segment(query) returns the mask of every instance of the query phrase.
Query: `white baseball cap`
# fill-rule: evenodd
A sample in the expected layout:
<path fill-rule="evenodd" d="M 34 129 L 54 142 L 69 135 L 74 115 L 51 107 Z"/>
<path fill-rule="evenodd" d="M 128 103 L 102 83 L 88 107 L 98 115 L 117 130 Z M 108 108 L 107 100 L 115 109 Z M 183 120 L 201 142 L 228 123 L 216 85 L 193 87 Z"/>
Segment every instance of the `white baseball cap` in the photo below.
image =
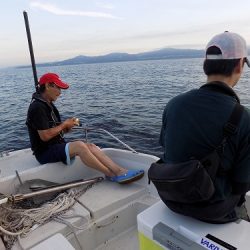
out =
<path fill-rule="evenodd" d="M 237 34 L 232 32 L 224 31 L 226 32 L 217 35 L 212 38 L 209 42 L 206 47 L 206 51 L 208 50 L 207 49 L 213 46 L 215 46 L 220 49 L 221 53 L 222 54 L 207 54 L 206 52 L 206 59 L 217 60 L 237 59 L 244 58 L 247 65 L 250 67 L 250 64 L 248 58 L 247 60 L 248 52 L 246 42 L 244 38 Z"/>

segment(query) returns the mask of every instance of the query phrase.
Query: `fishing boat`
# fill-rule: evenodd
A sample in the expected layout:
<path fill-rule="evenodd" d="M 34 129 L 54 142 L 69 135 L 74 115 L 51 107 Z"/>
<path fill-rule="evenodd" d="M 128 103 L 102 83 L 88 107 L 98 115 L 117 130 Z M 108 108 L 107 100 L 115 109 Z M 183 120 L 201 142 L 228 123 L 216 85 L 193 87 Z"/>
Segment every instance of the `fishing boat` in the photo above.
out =
<path fill-rule="evenodd" d="M 147 175 L 135 182 L 124 185 L 108 181 L 98 172 L 84 165 L 77 156 L 72 166 L 67 166 L 62 163 L 39 164 L 32 153 L 31 148 L 21 150 L 0 152 L 0 249 L 27 250 L 50 250 L 54 249 L 67 250 L 140 250 L 160 250 L 169 249 L 202 250 L 207 249 L 214 250 L 249 249 L 248 235 L 250 231 L 250 223 L 243 220 L 221 225 L 216 225 L 203 222 L 170 211 L 160 199 L 153 184 L 149 185 Z M 101 150 L 115 162 L 125 168 L 133 169 L 144 169 L 146 174 L 152 163 L 158 160 L 156 156 L 137 152 L 108 132 L 104 131 L 126 147 L 126 150 L 117 148 L 105 148 Z M 24 11 L 24 16 L 28 39 L 35 85 L 37 89 L 37 74 L 28 22 L 27 13 Z M 246 208 L 250 212 L 250 192 L 246 196 Z"/>
<path fill-rule="evenodd" d="M 54 188 L 66 183 L 69 187 L 83 180 L 88 182 L 79 184 L 78 190 L 82 188 L 80 194 L 76 195 L 72 205 L 61 213 L 49 216 L 44 222 L 33 222 L 27 234 L 21 234 L 10 248 L 15 250 L 28 249 L 37 250 L 48 249 L 55 249 L 70 250 L 75 249 L 94 250 L 116 250 L 120 249 L 143 250 L 182 249 L 212 249 L 216 250 L 239 249 L 245 250 L 249 249 L 248 236 L 250 229 L 250 223 L 243 220 L 226 224 L 218 225 L 206 223 L 184 216 L 175 213 L 169 210 L 160 199 L 154 185 L 148 183 L 147 175 L 135 182 L 128 184 L 118 184 L 109 181 L 99 172 L 84 165 L 77 156 L 73 166 L 67 166 L 60 162 L 41 165 L 37 162 L 30 148 L 9 152 L 1 152 L 0 157 L 0 168 L 1 172 L 0 185 L 0 193 L 4 194 L 10 206 L 22 199 L 20 193 L 20 186 L 28 186 L 28 193 L 37 192 L 44 190 L 43 184 L 49 189 Z M 146 173 L 151 164 L 159 159 L 155 156 L 136 152 L 128 146 L 128 149 L 108 148 L 101 149 L 114 161 L 125 168 L 137 168 L 144 169 Z M 68 189 L 63 191 L 54 198 L 49 196 L 49 200 L 38 207 L 42 207 L 59 196 L 69 194 Z M 246 208 L 250 211 L 250 194 L 247 194 Z M 0 246 L 4 248 L 4 243 L 0 241 Z M 48 198 L 43 195 L 41 200 Z M 78 189 L 76 187 L 69 190 Z"/>
<path fill-rule="evenodd" d="M 137 215 L 158 201 L 159 197 L 153 185 L 148 186 L 146 174 L 142 179 L 130 184 L 122 185 L 108 181 L 98 172 L 85 166 L 77 156 L 73 165 L 68 167 L 61 163 L 39 164 L 32 153 L 31 148 L 8 152 L 0 152 L 0 191 L 1 195 L 0 202 L 0 249 L 31 249 L 35 250 L 48 249 L 82 249 L 86 250 L 101 249 L 139 249 L 137 233 Z M 126 168 L 144 169 L 146 173 L 152 162 L 159 160 L 156 156 L 139 153 L 125 145 L 128 150 L 111 148 L 101 149 L 114 161 Z M 36 90 L 38 85 L 36 66 L 27 13 L 23 12 L 27 35 L 35 86 Z M 110 136 L 114 137 L 111 133 L 107 132 Z M 123 143 L 117 138 L 119 142 Z"/>
<path fill-rule="evenodd" d="M 73 165 L 69 167 L 59 162 L 40 165 L 33 155 L 31 149 L 24 149 L 11 152 L 1 152 L 0 165 L 1 174 L 0 183 L 0 192 L 7 197 L 20 192 L 19 187 L 28 182 L 29 188 L 28 194 L 34 190 L 34 185 L 38 186 L 45 183 L 55 183 L 59 184 L 68 183 L 74 183 L 79 180 L 99 180 L 96 182 L 89 187 L 86 191 L 76 199 L 73 206 L 63 214 L 63 221 L 54 220 L 53 217 L 46 222 L 38 226 L 33 225 L 26 237 L 20 237 L 19 241 L 16 241 L 12 249 L 52 249 L 51 246 L 55 249 L 84 249 L 88 250 L 99 249 L 139 249 L 137 234 L 137 227 L 136 218 L 138 214 L 160 200 L 153 185 L 148 185 L 147 175 L 132 184 L 119 184 L 111 182 L 105 179 L 104 176 L 95 170 L 85 166 L 77 156 Z M 155 156 L 139 153 L 129 150 L 110 148 L 104 148 L 103 151 L 116 162 L 122 166 L 130 169 L 137 168 L 147 170 L 151 163 L 159 159 Z"/>

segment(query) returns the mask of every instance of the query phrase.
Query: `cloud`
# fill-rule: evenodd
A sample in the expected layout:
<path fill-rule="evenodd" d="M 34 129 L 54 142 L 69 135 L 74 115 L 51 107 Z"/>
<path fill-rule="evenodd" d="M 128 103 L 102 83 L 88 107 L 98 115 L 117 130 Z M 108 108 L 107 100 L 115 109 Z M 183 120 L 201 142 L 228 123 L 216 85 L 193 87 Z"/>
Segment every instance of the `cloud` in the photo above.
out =
<path fill-rule="evenodd" d="M 112 3 L 97 2 L 96 5 L 101 8 L 108 9 L 110 10 L 115 8 L 114 5 L 110 4 Z"/>
<path fill-rule="evenodd" d="M 54 5 L 46 3 L 35 2 L 31 2 L 31 7 L 37 8 L 51 13 L 56 15 L 73 16 L 81 16 L 99 18 L 106 18 L 117 19 L 121 19 L 108 13 L 101 12 L 87 11 L 81 11 L 69 10 L 65 10 L 61 9 Z"/>

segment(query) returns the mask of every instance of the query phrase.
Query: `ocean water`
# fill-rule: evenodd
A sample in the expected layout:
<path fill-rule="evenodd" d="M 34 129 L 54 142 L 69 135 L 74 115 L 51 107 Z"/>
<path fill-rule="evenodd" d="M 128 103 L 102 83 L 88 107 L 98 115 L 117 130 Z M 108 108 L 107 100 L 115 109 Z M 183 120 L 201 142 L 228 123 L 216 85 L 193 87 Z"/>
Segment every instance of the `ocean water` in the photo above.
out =
<path fill-rule="evenodd" d="M 106 129 L 137 151 L 160 156 L 162 152 L 158 142 L 161 125 L 162 112 L 168 100 L 178 94 L 200 86 L 206 81 L 202 68 L 203 59 L 171 59 L 165 60 L 109 63 L 95 64 L 87 64 L 67 66 L 41 67 L 37 68 L 38 77 L 47 72 L 57 72 L 62 79 L 70 84 L 70 89 L 62 91 L 62 95 L 55 103 L 60 112 L 63 120 L 70 117 L 78 117 L 83 125 L 89 127 Z M 30 146 L 27 129 L 25 124 L 26 114 L 34 88 L 34 82 L 31 68 L 11 68 L 0 70 L 0 151 L 26 148 Z M 108 135 L 92 132 L 88 136 L 89 141 L 101 147 L 112 147 L 125 148 Z M 250 103 L 249 93 L 250 89 L 249 73 L 245 68 L 245 72 L 239 84 L 235 89 L 241 99 L 242 103 L 249 107 Z M 82 130 L 75 130 L 65 136 L 67 140 L 83 139 L 85 135 Z"/>

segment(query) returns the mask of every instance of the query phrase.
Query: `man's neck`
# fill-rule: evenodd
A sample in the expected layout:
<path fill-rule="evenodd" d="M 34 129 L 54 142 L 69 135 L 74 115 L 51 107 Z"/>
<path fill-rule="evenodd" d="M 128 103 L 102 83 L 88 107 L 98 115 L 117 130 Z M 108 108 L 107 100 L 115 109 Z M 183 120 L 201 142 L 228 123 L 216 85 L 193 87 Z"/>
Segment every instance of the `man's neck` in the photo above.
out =
<path fill-rule="evenodd" d="M 49 104 L 51 104 L 52 103 L 49 98 L 46 94 L 47 93 L 42 93 L 41 96 L 43 99 L 44 100 Z"/>
<path fill-rule="evenodd" d="M 229 77 L 221 75 L 211 75 L 207 77 L 207 82 L 211 82 L 218 81 L 223 82 L 232 88 L 236 85 L 237 82 L 234 77 L 230 76 Z"/>

